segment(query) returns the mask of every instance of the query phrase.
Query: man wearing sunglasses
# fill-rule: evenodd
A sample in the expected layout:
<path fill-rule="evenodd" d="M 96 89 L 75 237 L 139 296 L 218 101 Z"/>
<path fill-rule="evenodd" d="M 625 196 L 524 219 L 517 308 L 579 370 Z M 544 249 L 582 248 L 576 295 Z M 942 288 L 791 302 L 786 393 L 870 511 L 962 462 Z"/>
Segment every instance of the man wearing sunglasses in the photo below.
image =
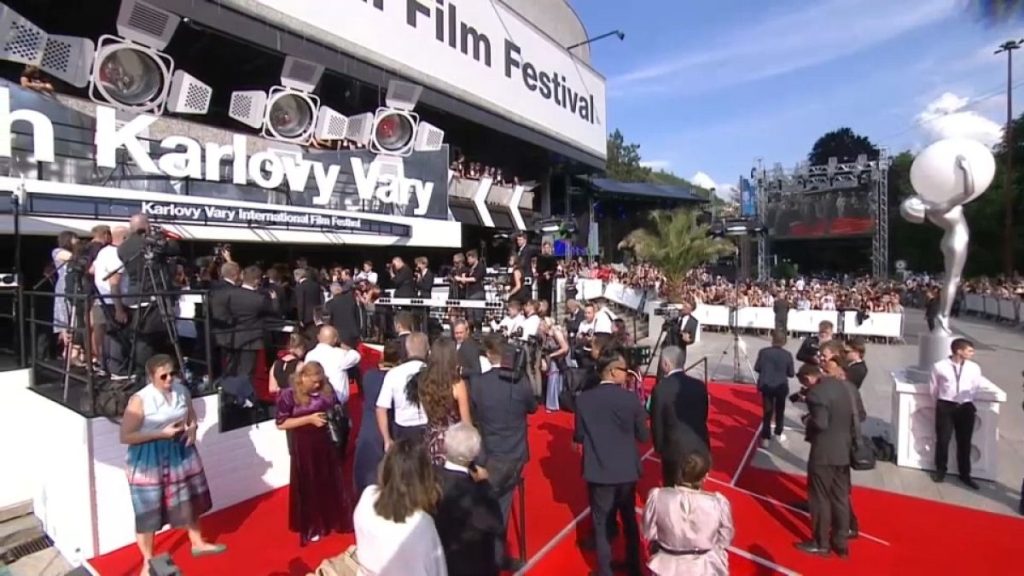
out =
<path fill-rule="evenodd" d="M 642 469 L 637 443 L 647 442 L 650 436 L 643 407 L 637 395 L 625 388 L 628 372 L 626 360 L 617 349 L 603 350 L 596 362 L 600 384 L 581 393 L 576 402 L 574 442 L 583 445 L 583 477 L 587 481 L 592 518 L 595 528 L 595 542 L 598 576 L 612 576 L 612 556 L 609 534 L 616 515 L 621 519 L 626 539 L 626 573 L 641 575 L 639 532 L 635 510 L 636 485 Z"/>

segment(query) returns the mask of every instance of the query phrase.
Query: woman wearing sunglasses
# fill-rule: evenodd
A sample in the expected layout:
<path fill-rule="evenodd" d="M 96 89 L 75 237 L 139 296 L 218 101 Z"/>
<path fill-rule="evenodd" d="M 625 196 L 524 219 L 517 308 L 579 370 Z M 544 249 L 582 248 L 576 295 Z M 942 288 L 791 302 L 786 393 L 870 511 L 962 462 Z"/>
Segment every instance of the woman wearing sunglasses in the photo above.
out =
<path fill-rule="evenodd" d="M 135 515 L 137 542 L 143 558 L 142 576 L 148 576 L 155 532 L 168 525 L 174 528 L 185 527 L 188 531 L 192 555 L 197 557 L 222 553 L 226 549 L 225 545 L 208 543 L 203 539 L 199 526 L 199 517 L 213 506 L 200 455 L 195 447 L 197 420 L 188 390 L 178 379 L 173 358 L 166 355 L 155 355 L 146 362 L 149 384 L 130 398 L 121 422 L 120 441 L 129 446 L 126 459 L 127 475 Z"/>

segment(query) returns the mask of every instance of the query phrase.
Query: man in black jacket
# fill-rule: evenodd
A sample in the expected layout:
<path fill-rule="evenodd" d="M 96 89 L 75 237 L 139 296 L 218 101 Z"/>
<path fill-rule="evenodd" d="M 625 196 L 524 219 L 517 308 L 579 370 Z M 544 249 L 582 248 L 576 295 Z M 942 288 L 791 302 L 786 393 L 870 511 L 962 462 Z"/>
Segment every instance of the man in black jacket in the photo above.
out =
<path fill-rule="evenodd" d="M 332 296 L 325 307 L 330 316 L 331 325 L 337 330 L 340 340 L 348 342 L 357 341 L 362 332 L 361 316 L 352 283 L 340 285 L 340 291 Z"/>
<path fill-rule="evenodd" d="M 485 280 L 486 272 L 485 265 L 480 259 L 476 250 L 468 250 L 465 255 L 466 266 L 456 278 L 456 282 L 462 287 L 466 299 L 475 300 L 484 300 L 486 296 Z M 481 332 L 484 315 L 483 310 L 474 308 L 467 311 L 467 317 L 476 332 Z"/>
<path fill-rule="evenodd" d="M 242 274 L 242 287 L 230 293 L 227 312 L 233 321 L 231 360 L 226 371 L 226 376 L 236 376 L 251 379 L 256 363 L 258 351 L 265 348 L 265 321 L 276 315 L 275 301 L 268 295 L 260 291 L 259 286 L 262 279 L 262 270 L 254 265 L 245 269 Z"/>
<path fill-rule="evenodd" d="M 683 364 L 685 354 L 679 347 L 671 346 L 664 349 L 661 355 L 661 368 L 664 374 L 653 389 L 650 408 L 650 418 L 654 449 L 661 457 L 664 486 L 673 486 L 678 479 L 680 460 L 693 451 L 710 452 L 707 422 L 709 407 L 708 393 L 704 382 L 685 374 Z"/>
<path fill-rule="evenodd" d="M 846 371 L 847 380 L 860 390 L 865 379 L 868 373 L 868 368 L 864 360 L 866 352 L 865 338 L 857 336 L 846 341 L 844 350 L 848 364 Z"/>
<path fill-rule="evenodd" d="M 440 474 L 442 494 L 435 517 L 437 531 L 444 549 L 449 576 L 497 576 L 501 571 L 494 554 L 495 542 L 505 536 L 502 512 L 487 480 L 488 476 L 487 469 L 473 464 L 480 452 L 482 443 L 480 433 L 469 423 L 458 423 L 448 428 L 445 434 L 446 460 Z"/>
<path fill-rule="evenodd" d="M 626 539 L 626 573 L 633 575 L 641 575 L 639 531 L 635 512 L 636 486 L 642 467 L 636 442 L 646 442 L 650 437 L 646 422 L 646 415 L 638 397 L 624 387 L 628 371 L 626 360 L 618 350 L 606 350 L 596 361 L 601 384 L 581 393 L 576 402 L 574 441 L 583 446 L 583 476 L 587 483 L 594 529 L 597 560 L 596 576 L 612 576 L 612 553 L 608 535 L 609 518 L 618 515 L 622 523 Z"/>
<path fill-rule="evenodd" d="M 469 323 L 465 320 L 460 318 L 454 321 L 452 325 L 453 338 L 455 341 L 457 349 L 457 360 L 461 376 L 467 378 L 481 373 L 480 348 L 470 335 L 470 328 Z"/>
<path fill-rule="evenodd" d="M 687 354 L 687 347 L 696 341 L 699 322 L 692 314 L 694 306 L 691 302 L 684 300 L 679 306 L 679 315 L 677 319 L 670 321 L 666 319 L 666 329 L 665 346 L 675 346 L 680 348 L 682 352 L 682 362 L 679 368 L 684 368 Z"/>
<path fill-rule="evenodd" d="M 821 369 L 813 365 L 803 365 L 798 373 L 801 382 L 807 389 L 806 399 L 809 412 L 804 418 L 806 440 L 812 444 L 808 461 L 808 490 L 812 539 L 796 545 L 799 549 L 810 554 L 826 556 L 832 551 L 841 557 L 849 556 L 848 539 L 850 535 L 850 455 L 852 444 L 853 420 L 856 408 L 851 391 L 853 387 L 835 377 L 823 377 Z"/>
<path fill-rule="evenodd" d="M 774 302 L 773 306 L 775 329 L 776 332 L 780 332 L 788 335 L 788 314 L 791 306 L 787 296 L 784 292 L 776 291 L 774 294 Z"/>
<path fill-rule="evenodd" d="M 483 439 L 483 451 L 476 461 L 478 465 L 486 469 L 490 482 L 500 506 L 504 528 L 507 529 L 512 496 L 521 479 L 523 468 L 529 458 L 527 439 L 527 416 L 537 411 L 537 403 L 528 382 L 524 378 L 514 382 L 499 368 L 506 346 L 505 341 L 495 333 L 484 337 L 483 345 L 487 358 L 487 363 L 481 362 L 482 373 L 472 376 L 469 390 L 473 420 L 478 426 Z M 514 572 L 522 568 L 522 560 L 514 560 L 505 556 L 505 530 L 495 543 L 495 558 L 503 570 Z"/>
<path fill-rule="evenodd" d="M 789 392 L 789 379 L 795 377 L 795 368 L 793 355 L 785 349 L 787 338 L 786 332 L 777 330 L 773 333 L 771 347 L 760 349 L 753 369 L 758 374 L 757 387 L 762 396 L 763 403 L 762 446 L 768 447 L 772 433 L 772 423 L 773 415 L 775 423 L 774 435 L 780 442 L 784 440 L 784 417 L 786 402 Z"/>
<path fill-rule="evenodd" d="M 392 286 L 394 289 L 393 297 L 398 298 L 413 298 L 417 297 L 417 291 L 413 271 L 407 266 L 402 258 L 397 256 L 393 258 L 388 270 Z"/>
<path fill-rule="evenodd" d="M 819 323 L 819 330 L 818 334 L 809 336 L 805 338 L 797 352 L 796 359 L 800 362 L 806 364 L 819 365 L 819 354 L 821 346 L 832 339 L 833 335 L 834 326 L 832 322 L 826 320 Z"/>
<path fill-rule="evenodd" d="M 301 267 L 295 269 L 294 274 L 296 285 L 294 292 L 296 311 L 296 317 L 300 330 L 311 340 L 315 338 L 317 328 L 316 323 L 316 310 L 323 305 L 323 293 L 320 285 L 315 277 L 311 277 L 309 268 Z"/>

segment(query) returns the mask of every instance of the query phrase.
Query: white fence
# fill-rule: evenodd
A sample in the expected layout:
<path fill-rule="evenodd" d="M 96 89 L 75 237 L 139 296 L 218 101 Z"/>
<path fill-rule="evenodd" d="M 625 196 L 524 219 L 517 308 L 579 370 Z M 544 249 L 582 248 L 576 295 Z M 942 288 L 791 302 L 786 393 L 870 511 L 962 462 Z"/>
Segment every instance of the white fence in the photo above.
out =
<path fill-rule="evenodd" d="M 577 279 L 576 284 L 576 299 L 582 301 L 603 297 L 612 302 L 625 306 L 634 310 L 640 309 L 648 299 L 654 296 L 647 291 L 627 286 L 617 282 L 608 282 L 598 279 Z M 559 278 L 556 284 L 556 292 L 564 297 L 565 279 Z"/>
<path fill-rule="evenodd" d="M 1021 300 L 1017 298 L 1007 298 L 975 294 L 966 294 L 964 300 L 964 311 L 978 316 L 984 316 L 1006 322 L 1017 323 L 1021 322 Z"/>
<path fill-rule="evenodd" d="M 871 337 L 901 339 L 903 335 L 903 314 L 871 312 L 862 322 L 857 323 L 857 313 L 852 311 L 790 310 L 787 319 L 787 328 L 790 333 L 799 333 L 808 334 L 817 332 L 820 322 L 827 320 L 832 323 L 838 333 Z M 775 326 L 775 313 L 770 307 L 747 307 L 736 310 L 735 326 L 743 330 L 773 330 Z M 719 305 L 700 305 L 694 311 L 694 316 L 704 327 L 730 327 L 730 307 Z"/>

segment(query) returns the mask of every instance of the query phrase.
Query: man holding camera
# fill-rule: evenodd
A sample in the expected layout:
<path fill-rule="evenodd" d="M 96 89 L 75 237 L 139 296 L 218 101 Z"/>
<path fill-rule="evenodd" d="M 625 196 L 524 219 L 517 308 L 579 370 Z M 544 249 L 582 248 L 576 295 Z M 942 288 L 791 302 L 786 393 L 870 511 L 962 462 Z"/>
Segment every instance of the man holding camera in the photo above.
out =
<path fill-rule="evenodd" d="M 483 438 L 483 449 L 476 463 L 487 470 L 489 479 L 500 506 L 505 529 L 496 541 L 496 557 L 502 570 L 514 572 L 522 568 L 522 562 L 507 558 L 505 551 L 505 538 L 513 492 L 520 482 L 523 468 L 529 458 L 527 439 L 527 416 L 536 412 L 538 404 L 528 382 L 523 378 L 516 378 L 514 367 L 503 366 L 503 358 L 509 348 L 500 335 L 490 334 L 483 339 L 483 349 L 487 359 L 481 359 L 480 366 L 481 373 L 473 376 L 470 388 L 470 400 L 473 419 Z"/>
<path fill-rule="evenodd" d="M 826 343 L 832 340 L 834 327 L 832 322 L 826 320 L 819 323 L 819 331 L 817 335 L 808 336 L 802 343 L 796 355 L 796 359 L 800 362 L 806 364 L 818 365 L 820 362 L 819 354 L 822 346 Z"/>
<path fill-rule="evenodd" d="M 679 314 L 677 318 L 665 318 L 665 346 L 677 346 L 682 352 L 682 362 L 685 366 L 687 355 L 687 347 L 695 342 L 700 322 L 692 316 L 693 306 L 691 302 L 684 299 L 678 308 Z"/>

